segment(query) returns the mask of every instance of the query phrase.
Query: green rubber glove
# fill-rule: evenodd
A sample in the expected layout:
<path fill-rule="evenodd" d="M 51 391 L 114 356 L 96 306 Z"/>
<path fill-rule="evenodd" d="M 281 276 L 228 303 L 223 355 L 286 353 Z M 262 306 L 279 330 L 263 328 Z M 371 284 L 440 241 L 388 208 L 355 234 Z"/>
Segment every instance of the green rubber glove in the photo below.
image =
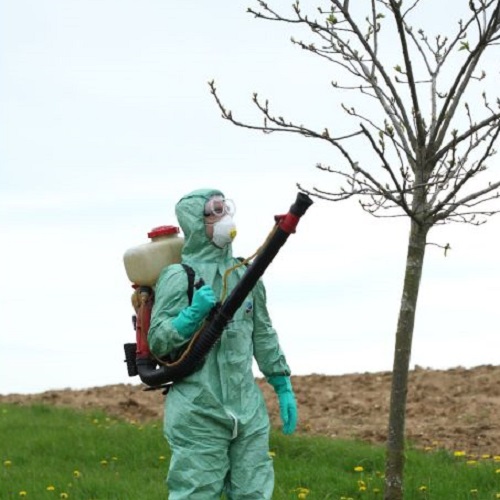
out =
<path fill-rule="evenodd" d="M 282 429 L 284 434 L 292 434 L 296 429 L 298 413 L 295 397 L 289 376 L 277 376 L 272 376 L 267 378 L 267 380 L 273 387 L 278 397 L 280 412 L 280 417 L 283 424 Z"/>
<path fill-rule="evenodd" d="M 216 304 L 216 298 L 212 288 L 208 285 L 203 285 L 202 287 L 196 290 L 193 296 L 191 305 L 182 310 L 172 322 L 172 325 L 176 328 L 180 335 L 186 339 L 190 337 L 197 331 L 201 324 L 208 314 Z"/>

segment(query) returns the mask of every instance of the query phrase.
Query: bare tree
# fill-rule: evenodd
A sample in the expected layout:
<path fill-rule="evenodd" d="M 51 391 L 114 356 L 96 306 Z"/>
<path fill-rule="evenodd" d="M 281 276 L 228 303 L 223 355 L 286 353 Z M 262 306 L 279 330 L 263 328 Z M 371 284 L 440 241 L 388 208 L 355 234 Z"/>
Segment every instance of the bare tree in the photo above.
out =
<path fill-rule="evenodd" d="M 429 36 L 424 29 L 415 29 L 412 24 L 423 7 L 421 0 L 374 0 L 362 3 L 367 12 L 359 12 L 362 7 L 349 5 L 349 0 L 322 0 L 327 5 L 306 13 L 298 0 L 284 13 L 256 0 L 256 7 L 247 11 L 257 18 L 306 28 L 314 42 L 292 39 L 292 43 L 334 65 L 344 80 L 331 83 L 337 91 L 354 91 L 358 102 L 363 97 L 377 104 L 378 115 L 360 111 L 354 106 L 341 104 L 348 118 L 355 119 L 355 128 L 349 133 L 337 137 L 327 128 L 318 130 L 294 123 L 274 114 L 267 101 L 254 94 L 253 101 L 264 121 L 255 124 L 242 122 L 223 104 L 213 81 L 208 83 L 223 117 L 238 126 L 265 132 L 286 132 L 326 141 L 340 153 L 339 166 L 318 164 L 317 168 L 339 176 L 339 187 L 332 192 L 298 185 L 304 191 L 319 198 L 336 201 L 357 197 L 363 209 L 375 217 L 408 217 L 410 222 L 405 274 L 396 333 L 386 457 L 385 500 L 399 500 L 403 498 L 405 416 L 409 367 L 417 302 L 429 230 L 435 225 L 451 222 L 482 224 L 491 215 L 498 212 L 493 201 L 498 195 L 499 182 L 488 178 L 490 163 L 500 131 L 500 99 L 491 102 L 484 90 L 491 71 L 498 82 L 499 66 L 486 72 L 479 69 L 479 63 L 497 47 L 500 36 L 500 0 L 446 1 L 452 12 L 460 2 L 465 14 L 452 25 L 444 18 L 444 27 L 453 30 L 452 35 Z M 369 161 L 357 159 L 360 150 L 354 145 L 362 139 L 372 152 Z M 387 43 L 397 48 L 400 62 L 394 65 L 387 62 Z"/>

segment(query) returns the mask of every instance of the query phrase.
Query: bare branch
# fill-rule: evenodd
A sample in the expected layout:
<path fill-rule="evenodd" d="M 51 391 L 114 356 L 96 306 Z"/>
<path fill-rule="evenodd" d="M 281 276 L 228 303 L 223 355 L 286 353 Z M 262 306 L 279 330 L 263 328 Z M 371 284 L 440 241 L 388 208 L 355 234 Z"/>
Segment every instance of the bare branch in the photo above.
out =
<path fill-rule="evenodd" d="M 413 67 L 408 49 L 405 33 L 405 28 L 400 9 L 400 2 L 393 0 L 389 0 L 395 19 L 399 35 L 405 63 L 406 73 L 408 77 L 408 84 L 412 100 L 414 112 L 417 131 L 417 136 L 416 141 L 419 147 L 425 145 L 426 134 L 425 127 L 423 123 L 418 96 L 416 90 L 416 83 L 413 71 Z M 416 151 L 416 144 L 413 149 Z"/>
<path fill-rule="evenodd" d="M 482 129 L 489 126 L 494 122 L 500 120 L 500 113 L 498 113 L 488 118 L 487 118 L 476 124 L 471 126 L 467 131 L 462 134 L 455 137 L 443 147 L 438 151 L 437 151 L 432 160 L 437 161 L 453 147 L 454 147 L 461 142 L 468 139 Z M 500 128 L 500 123 L 496 125 L 493 125 Z"/>
<path fill-rule="evenodd" d="M 398 199 L 392 196 L 392 195 L 388 198 L 403 209 L 407 215 L 411 217 L 411 209 L 407 204 L 405 198 L 405 194 L 402 187 L 398 181 L 393 171 L 385 157 L 383 153 L 377 146 L 371 135 L 365 127 L 361 124 L 361 129 L 370 142 L 374 150 L 382 161 L 382 168 L 386 170 L 389 174 L 396 188 L 396 191 L 399 195 Z"/>
<path fill-rule="evenodd" d="M 480 37 L 475 47 L 469 54 L 465 62 L 460 68 L 447 96 L 436 123 L 435 129 L 431 135 L 429 142 L 438 144 L 442 144 L 443 140 L 456 109 L 464 93 L 480 59 L 486 48 L 492 40 L 493 35 L 498 28 L 498 19 L 500 16 L 500 2 L 498 2 L 494 9 L 492 16 L 485 31 Z"/>
<path fill-rule="evenodd" d="M 449 243 L 447 243 L 444 245 L 437 244 L 437 243 L 428 242 L 425 244 L 429 245 L 433 245 L 443 249 L 444 251 L 444 256 L 446 257 L 449 250 L 451 250 L 451 247 Z"/>
<path fill-rule="evenodd" d="M 466 183 L 466 182 L 483 169 L 484 161 L 492 154 L 493 146 L 500 133 L 500 126 L 491 138 L 489 143 L 482 157 L 477 163 L 475 167 L 469 169 L 461 179 L 460 178 L 454 187 L 442 202 L 438 203 L 430 213 L 429 216 L 435 220 L 440 220 L 444 219 L 454 212 L 460 205 L 467 205 L 470 201 L 479 199 L 483 196 L 498 188 L 500 186 L 500 182 L 491 184 L 486 188 L 475 192 L 457 201 L 450 203 Z"/>

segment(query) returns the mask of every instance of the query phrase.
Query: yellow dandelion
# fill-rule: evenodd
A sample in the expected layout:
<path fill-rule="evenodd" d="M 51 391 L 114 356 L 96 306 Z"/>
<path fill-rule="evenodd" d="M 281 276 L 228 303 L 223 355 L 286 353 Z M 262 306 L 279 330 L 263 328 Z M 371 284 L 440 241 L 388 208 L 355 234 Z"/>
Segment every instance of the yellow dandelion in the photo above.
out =
<path fill-rule="evenodd" d="M 104 466 L 108 465 L 108 461 L 104 459 L 100 461 L 100 463 L 103 467 Z"/>
<path fill-rule="evenodd" d="M 69 495 L 65 492 L 61 492 L 60 494 L 60 498 L 63 499 L 68 499 L 69 497 Z"/>
<path fill-rule="evenodd" d="M 470 494 L 475 495 L 479 494 L 478 493 L 478 489 L 471 489 L 470 492 Z"/>
<path fill-rule="evenodd" d="M 27 491 L 23 490 L 19 492 L 19 496 L 22 497 L 26 497 L 27 495 Z"/>
<path fill-rule="evenodd" d="M 373 488 L 373 490 L 372 490 L 374 494 L 379 494 L 381 493 L 381 489 L 379 488 Z"/>
<path fill-rule="evenodd" d="M 433 450 L 433 447 L 429 446 L 425 446 L 424 449 L 424 451 L 429 452 Z"/>
<path fill-rule="evenodd" d="M 419 490 L 419 491 L 423 492 L 427 491 L 427 487 L 426 485 L 422 485 L 418 488 Z"/>
<path fill-rule="evenodd" d="M 46 487 L 46 490 L 49 491 L 55 491 L 55 487 L 52 485 L 50 485 Z"/>
<path fill-rule="evenodd" d="M 81 475 L 80 471 L 76 470 L 74 470 L 73 473 L 73 477 L 78 478 L 82 477 L 81 476 Z"/>
<path fill-rule="evenodd" d="M 270 458 L 274 458 L 276 457 L 276 453 L 274 451 L 270 451 L 269 450 L 268 455 Z"/>
<path fill-rule="evenodd" d="M 490 459 L 491 457 L 491 455 L 487 454 L 483 454 L 481 457 L 481 458 L 487 460 L 485 459 Z"/>
<path fill-rule="evenodd" d="M 160 457 L 159 455 L 159 460 L 161 461 L 165 461 L 166 459 L 166 457 L 162 455 Z"/>
<path fill-rule="evenodd" d="M 465 451 L 455 451 L 454 454 L 455 457 L 462 457 L 466 455 Z"/>
<path fill-rule="evenodd" d="M 493 455 L 493 460 L 496 462 L 500 462 L 500 457 L 499 455 L 495 455 L 494 457 Z"/>
<path fill-rule="evenodd" d="M 364 470 L 365 469 L 361 466 L 356 466 L 355 468 L 354 466 L 354 471 L 357 472 L 363 472 Z"/>
<path fill-rule="evenodd" d="M 95 417 L 92 421 L 92 423 L 96 425 L 97 424 L 99 423 L 99 420 L 96 418 Z"/>
<path fill-rule="evenodd" d="M 297 494 L 297 498 L 299 498 L 302 500 L 303 500 L 309 495 L 310 491 L 306 488 L 299 487 L 292 490 L 291 489 L 292 492 Z"/>
<path fill-rule="evenodd" d="M 362 480 L 358 480 L 357 483 L 358 484 L 358 488 L 365 488 L 366 490 L 366 483 Z"/>
<path fill-rule="evenodd" d="M 495 472 L 496 474 L 500 474 L 500 469 L 496 469 Z"/>
<path fill-rule="evenodd" d="M 4 460 L 3 465 L 6 467 L 10 467 L 12 465 L 12 461 L 10 460 Z"/>
<path fill-rule="evenodd" d="M 118 457 L 114 456 L 112 458 L 113 461 L 118 461 Z"/>
<path fill-rule="evenodd" d="M 498 499 L 500 499 L 500 493 L 496 493 L 496 494 L 495 498 Z"/>

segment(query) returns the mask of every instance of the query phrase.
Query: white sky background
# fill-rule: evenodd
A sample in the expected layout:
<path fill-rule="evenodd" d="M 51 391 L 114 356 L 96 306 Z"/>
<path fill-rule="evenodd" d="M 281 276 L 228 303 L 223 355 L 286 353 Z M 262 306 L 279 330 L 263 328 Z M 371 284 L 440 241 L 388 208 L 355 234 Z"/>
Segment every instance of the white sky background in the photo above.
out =
<path fill-rule="evenodd" d="M 331 163 L 339 159 L 326 144 L 292 135 L 267 135 L 238 128 L 221 119 L 206 82 L 214 78 L 225 104 L 243 119 L 260 121 L 250 101 L 253 92 L 270 99 L 278 114 L 321 130 L 326 125 L 332 134 L 348 129 L 339 105 L 341 98 L 355 103 L 356 95 L 335 94 L 329 85 L 337 70 L 292 46 L 289 39 L 300 34 L 294 27 L 259 21 L 244 12 L 251 2 L 88 0 L 20 0 L 0 3 L 0 96 L 1 102 L 0 185 L 1 265 L 0 393 L 27 393 L 67 387 L 80 388 L 118 383 L 139 383 L 138 379 L 127 377 L 122 344 L 135 341 L 131 321 L 130 289 L 121 258 L 129 247 L 146 242 L 146 233 L 154 226 L 176 223 L 173 205 L 184 194 L 199 187 L 217 187 L 236 201 L 238 234 L 234 244 L 234 255 L 248 256 L 261 244 L 273 225 L 273 215 L 286 212 L 296 196 L 296 182 L 329 190 L 338 180 L 313 168 L 317 162 Z M 337 204 L 316 201 L 264 276 L 272 318 L 294 374 L 390 371 L 405 261 L 408 226 L 407 220 L 376 220 L 363 212 L 353 201 Z M 498 217 L 481 227 L 457 225 L 432 230 L 429 240 L 453 248 L 445 259 L 441 249 L 430 245 L 426 257 L 414 336 L 412 365 L 436 368 L 498 363 Z M 456 1 L 440 2 L 433 19 L 439 21 Z"/>

